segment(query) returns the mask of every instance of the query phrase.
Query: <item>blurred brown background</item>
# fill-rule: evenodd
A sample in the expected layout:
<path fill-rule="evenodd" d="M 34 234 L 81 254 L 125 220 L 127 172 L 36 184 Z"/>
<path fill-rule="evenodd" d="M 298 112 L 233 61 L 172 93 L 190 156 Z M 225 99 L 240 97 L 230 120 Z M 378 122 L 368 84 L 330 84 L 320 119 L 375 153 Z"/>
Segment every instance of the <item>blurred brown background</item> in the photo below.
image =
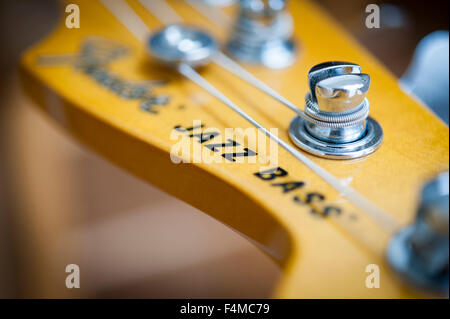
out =
<path fill-rule="evenodd" d="M 16 68 L 21 52 L 48 33 L 63 12 L 55 0 L 30 0 L 0 1 L 0 146 L 0 298 L 33 297 L 268 297 L 274 284 L 281 274 L 274 262 L 231 230 L 195 209 L 140 181 L 107 162 L 69 137 L 56 125 L 37 110 L 21 91 L 17 81 Z M 417 43 L 426 35 L 435 30 L 448 30 L 448 1 L 416 1 L 316 0 L 321 5 L 395 74 L 401 76 L 409 64 Z M 368 29 L 364 26 L 365 8 L 368 3 L 376 3 L 381 6 L 381 29 Z M 81 271 L 81 288 L 69 290 L 65 287 L 65 266 L 72 263 L 79 264 Z"/>

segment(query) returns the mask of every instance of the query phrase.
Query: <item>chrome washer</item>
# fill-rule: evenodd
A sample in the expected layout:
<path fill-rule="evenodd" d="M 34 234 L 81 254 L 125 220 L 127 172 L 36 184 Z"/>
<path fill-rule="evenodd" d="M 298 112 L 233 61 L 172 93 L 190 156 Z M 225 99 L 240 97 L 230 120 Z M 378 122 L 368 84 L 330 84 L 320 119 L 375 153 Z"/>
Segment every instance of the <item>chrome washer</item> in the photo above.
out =
<path fill-rule="evenodd" d="M 321 157 L 333 159 L 352 159 L 366 156 L 374 152 L 381 144 L 383 137 L 383 132 L 381 126 L 375 120 L 370 117 L 367 118 L 366 129 L 364 136 L 354 142 L 344 143 L 341 144 L 328 142 L 317 139 L 310 135 L 306 128 L 304 119 L 298 116 L 291 121 L 289 129 L 289 135 L 294 144 L 304 150 L 314 155 Z"/>

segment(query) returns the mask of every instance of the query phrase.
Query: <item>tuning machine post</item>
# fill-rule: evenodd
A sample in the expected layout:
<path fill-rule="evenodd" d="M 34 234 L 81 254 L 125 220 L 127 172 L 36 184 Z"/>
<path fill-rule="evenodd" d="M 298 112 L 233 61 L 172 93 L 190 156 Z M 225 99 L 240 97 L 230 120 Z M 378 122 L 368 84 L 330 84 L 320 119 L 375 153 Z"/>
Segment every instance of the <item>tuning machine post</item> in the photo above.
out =
<path fill-rule="evenodd" d="M 375 151 L 381 143 L 383 135 L 380 125 L 373 119 L 369 117 L 369 102 L 366 97 L 370 84 L 370 76 L 362 73 L 359 65 L 346 62 L 327 62 L 315 66 L 309 71 L 308 76 L 310 91 L 306 96 L 305 110 L 302 116 L 295 117 L 290 126 L 289 133 L 292 141 L 300 148 L 315 155 L 327 158 L 340 159 L 349 159 L 365 156 Z"/>
<path fill-rule="evenodd" d="M 293 23 L 292 18 L 286 10 L 286 0 L 239 0 L 240 7 L 238 16 L 232 30 L 231 37 L 227 45 L 227 50 L 230 55 L 243 62 L 254 64 L 260 64 L 273 69 L 286 67 L 290 65 L 295 61 L 296 53 L 296 47 L 294 43 L 291 39 L 293 28 Z"/>

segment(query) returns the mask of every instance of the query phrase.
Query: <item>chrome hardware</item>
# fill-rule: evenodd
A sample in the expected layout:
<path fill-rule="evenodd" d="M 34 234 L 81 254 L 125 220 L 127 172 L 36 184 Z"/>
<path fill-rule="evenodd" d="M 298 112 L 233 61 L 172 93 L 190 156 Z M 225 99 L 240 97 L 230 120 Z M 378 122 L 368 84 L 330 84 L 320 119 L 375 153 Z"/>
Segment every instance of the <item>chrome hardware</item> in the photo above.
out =
<path fill-rule="evenodd" d="M 289 131 L 292 141 L 298 146 L 308 152 L 322 157 L 338 159 L 347 159 L 365 156 L 375 151 L 382 141 L 383 135 L 381 127 L 376 121 L 369 117 L 369 103 L 366 97 L 370 84 L 370 79 L 369 75 L 361 73 L 361 67 L 355 64 L 344 62 L 327 62 L 314 66 L 308 73 L 310 91 L 306 96 L 306 102 L 304 114 L 295 118 L 291 123 Z"/>
<path fill-rule="evenodd" d="M 189 27 L 178 25 L 171 25 L 154 34 L 149 40 L 149 44 L 150 52 L 158 59 L 169 64 L 176 64 L 185 63 L 192 66 L 200 66 L 208 63 L 212 55 L 216 52 L 217 46 L 215 41 L 205 32 Z"/>
<path fill-rule="evenodd" d="M 419 42 L 415 50 L 413 58 L 408 68 L 400 80 L 400 86 L 406 93 L 417 97 L 431 108 L 436 115 L 449 125 L 449 31 L 439 30 L 429 34 Z"/>
<path fill-rule="evenodd" d="M 406 281 L 416 287 L 448 296 L 449 292 L 449 173 L 446 172 L 441 174 L 435 179 L 427 184 L 422 191 L 422 198 L 414 224 L 399 232 L 391 241 L 387 250 L 387 259 L 392 268 Z"/>
<path fill-rule="evenodd" d="M 285 0 L 240 0 L 240 12 L 232 32 L 231 38 L 227 45 L 227 51 L 234 57 L 244 62 L 257 64 L 261 64 L 270 68 L 282 68 L 290 65 L 294 62 L 296 54 L 296 49 L 294 43 L 290 39 L 292 34 L 293 26 L 292 18 L 285 10 Z"/>

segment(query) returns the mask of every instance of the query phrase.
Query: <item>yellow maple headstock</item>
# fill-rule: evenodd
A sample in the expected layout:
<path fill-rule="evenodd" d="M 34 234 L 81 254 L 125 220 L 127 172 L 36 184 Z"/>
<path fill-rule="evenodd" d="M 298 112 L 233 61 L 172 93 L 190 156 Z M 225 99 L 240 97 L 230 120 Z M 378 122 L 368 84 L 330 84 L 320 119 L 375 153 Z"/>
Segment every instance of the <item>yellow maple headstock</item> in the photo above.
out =
<path fill-rule="evenodd" d="M 82 17 L 80 29 L 66 29 L 63 19 L 54 32 L 24 55 L 21 67 L 24 88 L 37 104 L 78 139 L 126 170 L 196 207 L 239 232 L 254 242 L 282 265 L 284 275 L 273 297 L 288 298 L 346 298 L 404 298 L 421 296 L 400 282 L 389 269 L 384 259 L 385 249 L 392 234 L 378 225 L 318 176 L 282 148 L 278 148 L 278 162 L 273 173 L 263 172 L 261 162 L 174 163 L 169 153 L 176 142 L 170 135 L 175 131 L 191 135 L 189 128 L 199 122 L 202 126 L 194 132 L 217 132 L 210 141 L 223 136 L 226 128 L 249 128 L 247 122 L 194 84 L 163 67 L 148 55 L 145 46 L 97 0 L 73 1 L 79 5 Z M 309 1 L 291 1 L 289 10 L 294 18 L 294 37 L 299 45 L 299 56 L 293 65 L 285 69 L 273 70 L 257 66 L 246 66 L 247 70 L 302 107 L 307 89 L 307 72 L 312 66 L 325 61 L 335 60 L 356 62 L 371 76 L 372 82 L 368 97 L 371 103 L 371 114 L 382 126 L 384 133 L 383 145 L 372 155 L 357 160 L 339 161 L 306 155 L 314 162 L 345 182 L 386 212 L 401 225 L 409 224 L 415 216 L 419 192 L 424 182 L 441 171 L 448 170 L 449 132 L 447 127 L 423 105 L 401 91 L 396 78 L 352 39 L 328 16 Z M 294 114 L 283 106 L 215 65 L 209 65 L 199 70 L 205 78 L 267 128 L 277 128 L 279 137 L 289 143 L 288 128 Z M 186 21 L 209 30 L 220 40 L 226 39 L 226 33 L 184 2 L 167 1 Z M 110 55 L 98 57 L 104 62 L 96 68 L 84 68 L 79 66 L 82 56 L 94 46 L 99 46 Z M 136 0 L 128 0 L 128 4 L 151 31 L 163 25 Z M 373 290 L 366 287 L 366 265 L 376 264 L 380 267 L 381 287 Z M 245 145 L 240 145 L 232 151 L 241 152 Z M 204 150 L 207 143 L 196 143 Z M 213 153 L 213 157 L 221 157 L 221 152 Z M 231 16 L 233 9 L 223 11 Z"/>

